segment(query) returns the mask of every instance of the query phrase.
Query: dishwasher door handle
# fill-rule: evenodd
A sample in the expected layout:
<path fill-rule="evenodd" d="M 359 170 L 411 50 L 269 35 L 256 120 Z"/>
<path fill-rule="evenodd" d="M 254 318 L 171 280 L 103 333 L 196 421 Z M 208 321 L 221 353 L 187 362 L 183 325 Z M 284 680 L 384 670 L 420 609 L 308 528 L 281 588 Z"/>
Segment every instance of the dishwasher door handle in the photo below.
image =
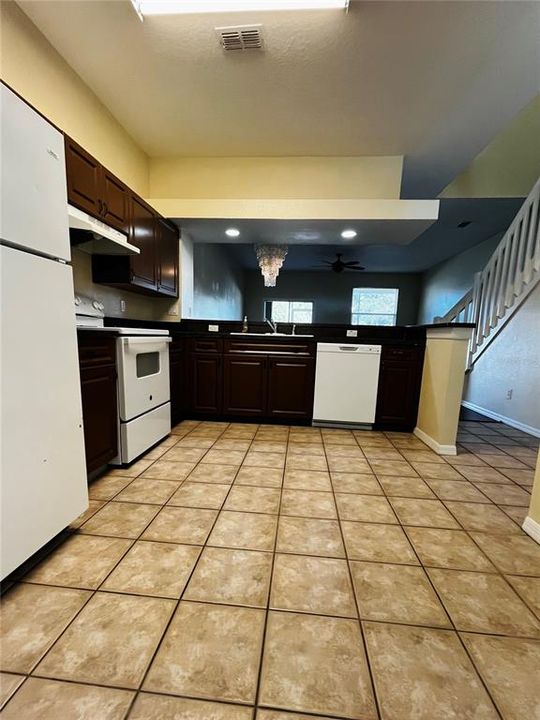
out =
<path fill-rule="evenodd" d="M 339 350 L 342 351 L 353 352 L 357 352 L 358 350 L 358 348 L 354 346 L 350 346 L 344 345 L 346 346 L 339 346 Z"/>

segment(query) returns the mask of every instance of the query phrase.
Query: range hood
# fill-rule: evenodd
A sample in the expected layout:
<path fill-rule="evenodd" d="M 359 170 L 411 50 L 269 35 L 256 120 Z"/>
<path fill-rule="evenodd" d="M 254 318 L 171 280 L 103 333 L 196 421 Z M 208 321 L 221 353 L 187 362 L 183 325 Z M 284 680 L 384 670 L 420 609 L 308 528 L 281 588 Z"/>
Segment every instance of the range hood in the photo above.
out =
<path fill-rule="evenodd" d="M 68 204 L 68 213 L 71 245 L 90 254 L 113 255 L 122 255 L 139 254 L 141 250 L 127 242 L 127 235 L 109 226 L 97 219 L 73 206 Z"/>

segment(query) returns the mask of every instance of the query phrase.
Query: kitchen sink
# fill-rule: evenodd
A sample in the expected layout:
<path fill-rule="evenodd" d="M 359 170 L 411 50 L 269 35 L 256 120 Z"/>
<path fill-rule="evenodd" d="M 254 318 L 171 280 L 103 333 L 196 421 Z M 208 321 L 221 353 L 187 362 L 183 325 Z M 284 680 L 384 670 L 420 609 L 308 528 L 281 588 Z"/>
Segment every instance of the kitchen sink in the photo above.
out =
<path fill-rule="evenodd" d="M 312 334 L 295 334 L 279 333 L 268 332 L 264 333 L 244 332 L 231 332 L 230 335 L 252 337 L 271 337 L 304 338 L 311 338 L 315 336 Z"/>

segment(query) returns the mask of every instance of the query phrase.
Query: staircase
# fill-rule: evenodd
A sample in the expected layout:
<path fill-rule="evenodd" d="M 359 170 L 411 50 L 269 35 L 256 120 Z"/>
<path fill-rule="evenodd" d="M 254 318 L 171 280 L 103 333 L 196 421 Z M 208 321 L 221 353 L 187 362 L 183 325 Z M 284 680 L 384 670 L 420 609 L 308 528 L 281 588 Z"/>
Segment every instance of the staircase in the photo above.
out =
<path fill-rule="evenodd" d="M 462 322 L 476 323 L 470 342 L 467 366 L 468 371 L 510 318 L 540 281 L 540 177 L 499 244 L 482 271 L 475 274 L 473 288 L 467 293 L 442 317 L 435 318 L 435 323 Z"/>

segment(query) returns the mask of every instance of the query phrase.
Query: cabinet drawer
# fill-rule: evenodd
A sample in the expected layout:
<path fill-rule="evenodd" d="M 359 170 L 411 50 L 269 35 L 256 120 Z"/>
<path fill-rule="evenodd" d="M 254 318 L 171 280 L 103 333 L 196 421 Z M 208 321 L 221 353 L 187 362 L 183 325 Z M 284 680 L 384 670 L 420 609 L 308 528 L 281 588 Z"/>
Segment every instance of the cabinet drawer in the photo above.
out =
<path fill-rule="evenodd" d="M 223 348 L 223 341 L 220 339 L 203 339 L 190 339 L 190 348 L 192 352 L 206 352 L 217 353 L 222 352 Z"/>
<path fill-rule="evenodd" d="M 416 347 L 393 347 L 383 346 L 382 351 L 382 359 L 385 360 L 415 361 L 418 359 L 420 352 L 420 348 Z"/>
<path fill-rule="evenodd" d="M 263 341 L 259 342 L 235 340 L 225 340 L 225 353 L 263 353 L 271 355 L 278 354 L 313 355 L 314 345 L 299 341 Z"/>
<path fill-rule="evenodd" d="M 78 340 L 79 362 L 81 368 L 109 365 L 115 366 L 116 361 L 116 337 L 97 332 L 85 331 L 78 331 Z"/>

